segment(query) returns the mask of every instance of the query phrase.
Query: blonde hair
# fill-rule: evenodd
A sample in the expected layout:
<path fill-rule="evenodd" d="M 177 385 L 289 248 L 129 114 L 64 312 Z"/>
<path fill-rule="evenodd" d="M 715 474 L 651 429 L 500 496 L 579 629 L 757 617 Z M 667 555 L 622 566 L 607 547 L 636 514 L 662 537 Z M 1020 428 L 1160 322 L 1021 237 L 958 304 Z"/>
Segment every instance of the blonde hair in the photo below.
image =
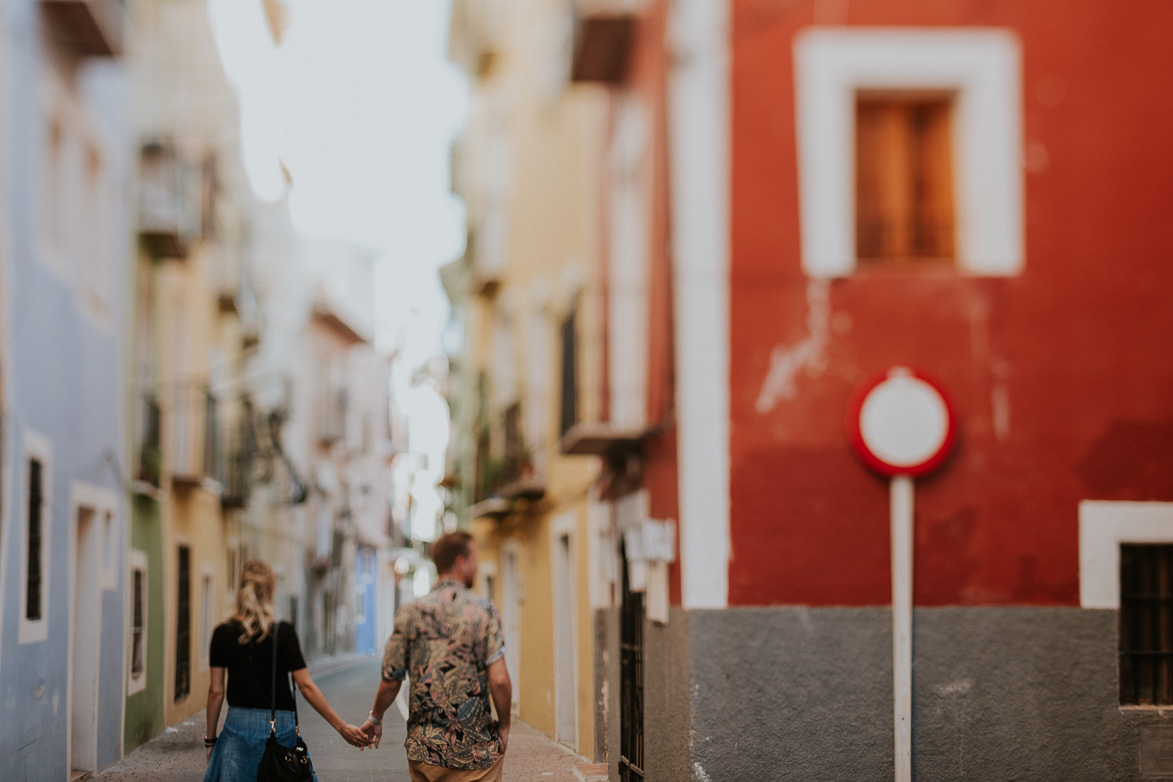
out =
<path fill-rule="evenodd" d="M 249 559 L 242 566 L 240 584 L 237 594 L 237 609 L 234 618 L 241 622 L 244 627 L 244 632 L 237 641 L 241 644 L 246 644 L 251 640 L 262 640 L 267 636 L 275 621 L 275 593 L 277 580 L 275 574 L 268 564 L 258 559 Z"/>

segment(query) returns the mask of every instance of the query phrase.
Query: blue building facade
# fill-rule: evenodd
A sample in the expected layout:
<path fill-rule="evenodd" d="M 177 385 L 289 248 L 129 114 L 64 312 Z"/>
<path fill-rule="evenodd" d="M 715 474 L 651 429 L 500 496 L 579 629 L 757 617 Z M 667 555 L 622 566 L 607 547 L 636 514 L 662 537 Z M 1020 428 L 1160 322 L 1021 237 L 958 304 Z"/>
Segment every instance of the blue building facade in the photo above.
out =
<path fill-rule="evenodd" d="M 378 638 L 377 573 L 378 554 L 376 548 L 366 545 L 359 545 L 357 549 L 355 568 L 355 587 L 358 611 L 355 626 L 355 652 L 372 655 L 380 651 L 380 639 Z"/>
<path fill-rule="evenodd" d="M 126 534 L 128 473 L 125 440 L 125 339 L 130 260 L 127 84 L 119 58 L 126 12 L 122 0 L 84 4 L 14 0 L 0 6 L 0 94 L 2 198 L 3 429 L 2 492 L 0 499 L 0 779 L 69 779 L 71 770 L 97 771 L 121 758 L 126 676 Z"/>

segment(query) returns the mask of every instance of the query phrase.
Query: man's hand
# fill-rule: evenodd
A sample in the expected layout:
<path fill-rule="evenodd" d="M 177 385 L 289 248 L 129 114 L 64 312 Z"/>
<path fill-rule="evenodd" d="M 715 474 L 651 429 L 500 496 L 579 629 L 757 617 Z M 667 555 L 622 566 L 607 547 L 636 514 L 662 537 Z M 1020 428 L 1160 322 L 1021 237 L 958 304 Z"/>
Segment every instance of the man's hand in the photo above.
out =
<path fill-rule="evenodd" d="M 370 745 L 369 738 L 362 729 L 351 724 L 347 724 L 338 730 L 340 735 L 351 745 L 364 750 Z"/>
<path fill-rule="evenodd" d="M 381 739 L 383 730 L 381 724 L 376 725 L 368 719 L 360 728 L 366 739 L 367 745 L 377 749 Z"/>
<path fill-rule="evenodd" d="M 506 754 L 510 730 L 510 724 L 503 725 L 499 723 L 497 727 L 497 731 L 501 747 L 502 754 Z"/>

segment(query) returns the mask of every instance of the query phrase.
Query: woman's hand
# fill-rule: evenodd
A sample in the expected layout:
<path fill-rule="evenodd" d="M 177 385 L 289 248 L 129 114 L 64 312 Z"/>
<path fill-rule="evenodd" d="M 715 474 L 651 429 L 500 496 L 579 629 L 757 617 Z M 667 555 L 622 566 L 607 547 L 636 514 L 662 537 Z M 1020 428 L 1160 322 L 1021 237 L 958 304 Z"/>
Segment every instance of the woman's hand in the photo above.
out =
<path fill-rule="evenodd" d="M 351 745 L 364 750 L 371 744 L 369 737 L 357 726 L 350 724 L 344 724 L 338 731 L 343 738 Z"/>
<path fill-rule="evenodd" d="M 365 737 L 370 745 L 377 749 L 381 740 L 382 734 L 382 725 L 373 723 L 369 718 L 363 725 L 361 729 Z"/>
<path fill-rule="evenodd" d="M 206 747 L 206 763 L 210 763 L 210 759 L 213 751 L 213 747 Z"/>

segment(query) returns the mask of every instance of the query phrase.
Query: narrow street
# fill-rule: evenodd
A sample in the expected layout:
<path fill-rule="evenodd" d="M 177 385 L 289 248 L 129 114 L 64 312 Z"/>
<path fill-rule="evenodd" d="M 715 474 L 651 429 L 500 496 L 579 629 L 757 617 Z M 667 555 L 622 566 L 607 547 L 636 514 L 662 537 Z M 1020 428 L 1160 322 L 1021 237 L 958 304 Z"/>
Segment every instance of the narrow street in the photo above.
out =
<path fill-rule="evenodd" d="M 346 744 L 312 708 L 299 698 L 299 706 L 303 735 L 309 748 L 320 782 L 408 782 L 409 776 L 404 750 L 405 722 L 395 705 L 387 711 L 384 723 L 384 737 L 378 750 L 359 751 Z M 205 763 L 202 742 L 205 721 L 201 715 L 173 727 L 94 778 L 95 782 L 197 782 L 203 778 Z M 584 778 L 581 771 L 576 776 L 575 768 L 588 762 L 515 719 L 504 775 L 508 782 L 567 782 Z M 379 677 L 379 663 L 377 659 L 355 657 L 349 660 L 329 661 L 311 666 L 315 680 L 337 712 L 345 718 L 357 723 L 367 714 Z"/>

